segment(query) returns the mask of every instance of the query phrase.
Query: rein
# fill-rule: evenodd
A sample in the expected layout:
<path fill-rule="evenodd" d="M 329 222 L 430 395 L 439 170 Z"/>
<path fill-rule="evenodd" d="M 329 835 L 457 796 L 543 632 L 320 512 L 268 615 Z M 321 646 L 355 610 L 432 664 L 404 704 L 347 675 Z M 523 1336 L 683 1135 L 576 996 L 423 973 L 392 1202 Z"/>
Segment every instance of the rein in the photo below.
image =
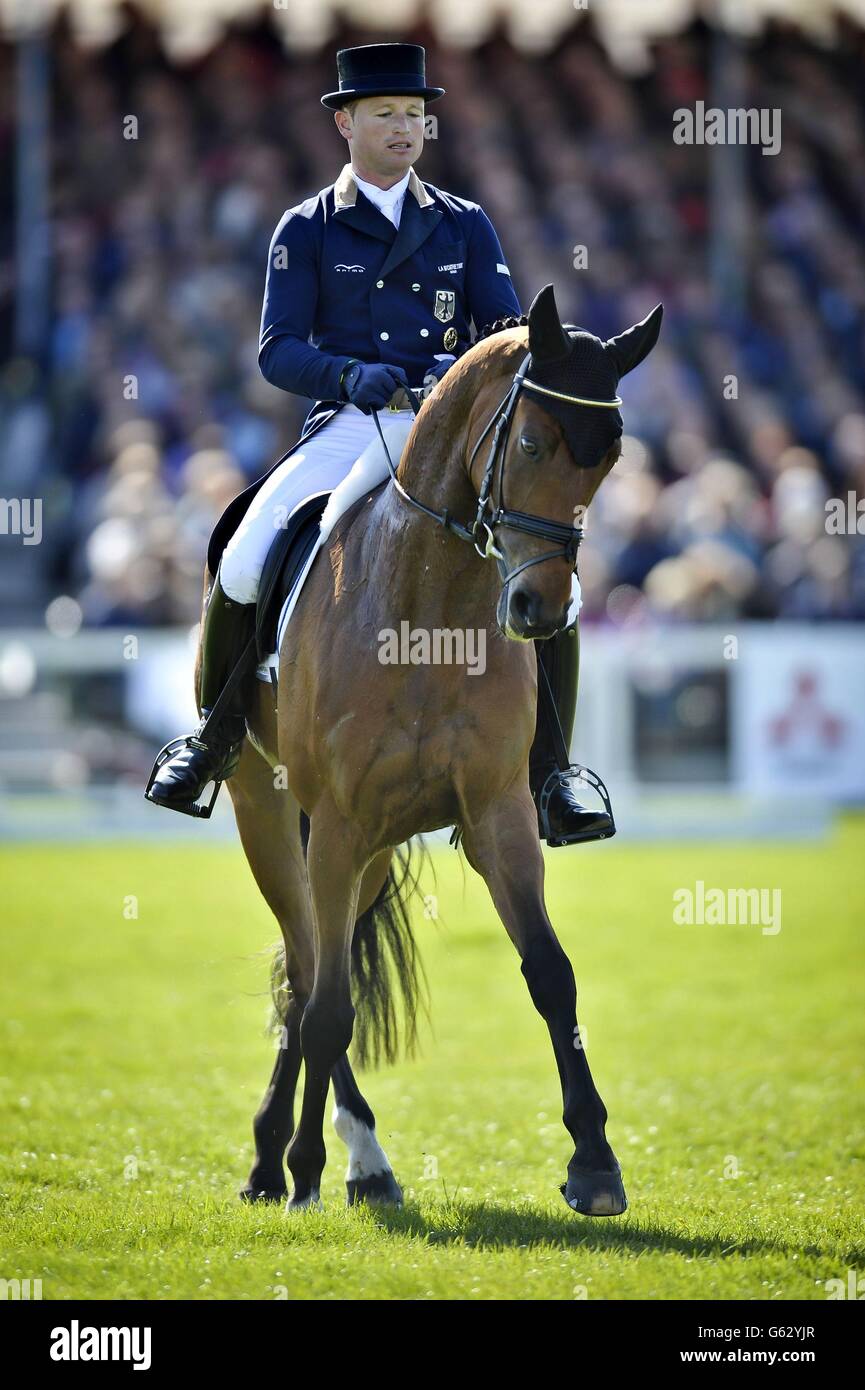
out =
<path fill-rule="evenodd" d="M 532 359 L 530 352 L 522 361 L 505 396 L 493 412 L 474 447 L 468 465 L 469 473 L 481 445 L 495 426 L 478 499 L 478 507 L 473 523 L 467 527 L 450 515 L 449 511 L 437 512 L 409 493 L 399 480 L 385 440 L 377 411 L 372 411 L 385 454 L 392 482 L 402 498 L 459 538 L 472 544 L 482 559 L 495 557 L 504 585 L 527 568 L 557 558 L 567 559 L 572 569 L 576 566 L 578 549 L 584 533 L 582 526 L 573 527 L 547 518 L 508 509 L 504 505 L 504 477 L 506 449 L 513 416 L 520 392 L 524 389 L 534 390 L 579 405 L 613 409 L 622 404 L 621 398 L 605 401 L 568 395 L 539 385 L 526 376 Z M 498 526 L 553 542 L 557 548 L 526 560 L 507 573 L 503 562 L 505 557 L 496 543 L 495 533 Z M 492 502 L 492 486 L 497 460 L 501 454 L 502 464 L 499 483 L 499 506 Z M 416 417 L 420 408 L 414 393 L 410 388 L 405 392 Z"/>

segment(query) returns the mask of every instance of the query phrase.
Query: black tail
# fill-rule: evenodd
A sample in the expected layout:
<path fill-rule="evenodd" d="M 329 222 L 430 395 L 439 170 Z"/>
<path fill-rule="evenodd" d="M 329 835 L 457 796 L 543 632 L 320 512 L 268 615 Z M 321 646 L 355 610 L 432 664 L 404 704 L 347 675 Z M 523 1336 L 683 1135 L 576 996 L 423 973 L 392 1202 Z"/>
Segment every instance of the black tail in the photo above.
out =
<path fill-rule="evenodd" d="M 394 861 L 375 901 L 356 921 L 351 952 L 353 1002 L 356 1012 L 353 1042 L 354 1058 L 361 1067 L 396 1061 L 401 1050 L 409 1057 L 416 1052 L 418 1041 L 417 1025 L 419 1009 L 427 1010 L 427 982 L 410 921 L 408 904 L 419 887 L 420 871 L 429 854 L 420 837 L 395 850 Z M 285 974 L 284 946 L 280 945 L 274 959 L 271 978 L 272 994 L 278 1023 L 283 1023 L 291 992 Z M 309 828 L 305 814 L 302 818 L 303 845 L 306 850 Z M 403 1015 L 402 1039 L 399 1026 L 399 1013 Z"/>

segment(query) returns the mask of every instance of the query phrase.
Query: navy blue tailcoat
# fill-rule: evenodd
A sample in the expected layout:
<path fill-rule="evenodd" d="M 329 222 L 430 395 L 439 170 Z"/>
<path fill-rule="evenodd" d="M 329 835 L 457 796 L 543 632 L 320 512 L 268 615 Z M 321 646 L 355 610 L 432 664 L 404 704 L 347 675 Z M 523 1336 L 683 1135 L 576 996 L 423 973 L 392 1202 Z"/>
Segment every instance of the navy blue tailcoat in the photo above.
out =
<path fill-rule="evenodd" d="M 471 344 L 473 332 L 500 317 L 522 313 L 494 225 L 479 205 L 422 182 L 411 169 L 398 230 L 358 188 L 349 163 L 334 184 L 285 212 L 270 244 L 261 327 L 259 361 L 262 374 L 274 386 L 315 400 L 304 424 L 304 437 L 325 423 L 339 407 L 339 377 L 351 358 L 403 367 L 412 386 L 418 387 L 440 353 L 461 356 Z M 221 552 L 265 478 L 291 454 L 297 443 L 269 471 L 234 499 L 216 526 L 207 553 L 213 575 Z"/>

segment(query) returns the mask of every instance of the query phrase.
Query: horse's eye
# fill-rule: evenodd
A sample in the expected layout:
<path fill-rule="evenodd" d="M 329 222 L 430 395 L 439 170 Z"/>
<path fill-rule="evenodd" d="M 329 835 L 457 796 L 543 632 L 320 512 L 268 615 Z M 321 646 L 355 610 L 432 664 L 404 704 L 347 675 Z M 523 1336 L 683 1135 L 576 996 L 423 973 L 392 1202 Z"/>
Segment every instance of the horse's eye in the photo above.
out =
<path fill-rule="evenodd" d="M 534 456 L 537 454 L 538 450 L 536 442 L 527 436 L 523 435 L 520 440 L 521 447 L 526 454 L 530 456 Z"/>

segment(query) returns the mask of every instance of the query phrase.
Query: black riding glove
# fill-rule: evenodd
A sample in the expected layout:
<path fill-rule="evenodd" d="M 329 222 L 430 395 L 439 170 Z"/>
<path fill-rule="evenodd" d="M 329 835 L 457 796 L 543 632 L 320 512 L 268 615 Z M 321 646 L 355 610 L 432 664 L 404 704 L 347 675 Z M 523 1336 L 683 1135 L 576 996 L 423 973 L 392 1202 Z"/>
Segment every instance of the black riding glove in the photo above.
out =
<path fill-rule="evenodd" d="M 345 399 L 366 414 L 384 408 L 398 389 L 410 387 L 404 369 L 393 365 L 356 363 L 347 368 L 344 375 L 343 391 Z"/>
<path fill-rule="evenodd" d="M 457 359 L 453 354 L 436 354 L 435 363 L 432 367 L 428 368 L 423 380 L 421 393 L 424 398 L 428 396 L 449 369 Z"/>

